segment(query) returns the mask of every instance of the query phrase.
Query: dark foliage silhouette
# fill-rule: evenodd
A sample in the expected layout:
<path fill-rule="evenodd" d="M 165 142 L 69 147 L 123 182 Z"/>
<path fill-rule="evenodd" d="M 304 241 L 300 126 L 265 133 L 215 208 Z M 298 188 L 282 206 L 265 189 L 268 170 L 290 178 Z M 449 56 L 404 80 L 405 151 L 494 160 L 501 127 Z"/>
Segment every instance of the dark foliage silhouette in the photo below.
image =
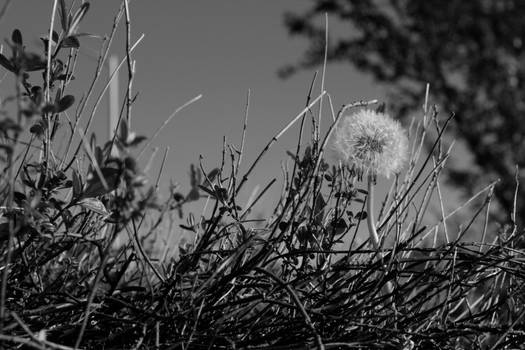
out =
<path fill-rule="evenodd" d="M 406 116 L 410 110 L 420 109 L 427 82 L 431 84 L 432 97 L 436 103 L 454 113 L 457 125 L 452 135 L 464 141 L 473 156 L 475 167 L 456 166 L 448 169 L 448 180 L 471 193 L 489 180 L 502 179 L 494 194 L 500 206 L 499 220 L 508 220 L 514 201 L 516 165 L 523 166 L 525 157 L 525 124 L 523 120 L 525 109 L 525 67 L 523 63 L 525 52 L 523 40 L 525 36 L 525 2 L 517 0 L 502 1 L 460 0 L 447 1 L 389 0 L 384 1 L 362 0 L 314 0 L 309 10 L 301 14 L 287 14 L 285 22 L 290 33 L 308 38 L 311 46 L 300 62 L 283 68 L 279 73 L 285 77 L 300 69 L 318 65 L 324 58 L 324 14 L 327 13 L 331 21 L 339 21 L 346 25 L 347 33 L 330 42 L 328 60 L 349 62 L 361 71 L 369 73 L 387 86 L 392 94 L 391 107 L 399 116 Z M 525 196 L 518 198 L 518 209 L 525 205 Z"/>

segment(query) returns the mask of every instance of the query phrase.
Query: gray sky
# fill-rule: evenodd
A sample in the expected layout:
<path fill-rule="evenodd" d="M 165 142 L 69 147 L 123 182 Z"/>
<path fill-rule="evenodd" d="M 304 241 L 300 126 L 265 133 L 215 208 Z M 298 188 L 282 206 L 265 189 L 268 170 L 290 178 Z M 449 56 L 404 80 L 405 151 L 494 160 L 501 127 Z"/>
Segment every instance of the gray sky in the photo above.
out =
<path fill-rule="evenodd" d="M 152 145 L 162 148 L 156 157 L 161 158 L 163 149 L 167 146 L 171 148 L 163 178 L 163 184 L 171 177 L 185 188 L 189 186 L 188 172 L 190 163 L 197 163 L 199 155 L 203 155 L 206 168 L 211 169 L 219 163 L 223 134 L 231 142 L 239 145 L 247 90 L 252 89 L 245 158 L 245 169 L 274 134 L 290 121 L 304 106 L 306 95 L 314 70 L 301 72 L 284 81 L 277 77 L 276 70 L 285 64 L 295 62 L 303 55 L 308 43 L 300 38 L 293 38 L 288 35 L 283 23 L 284 11 L 303 11 L 311 3 L 306 0 L 193 0 L 189 1 L 157 0 L 153 1 L 135 0 L 131 2 L 132 42 L 144 32 L 145 38 L 132 56 L 137 62 L 133 92 L 140 92 L 133 109 L 133 127 L 137 133 L 151 136 L 175 108 L 198 94 L 204 94 L 202 99 L 178 115 L 162 132 Z M 41 47 L 38 37 L 47 32 L 53 2 L 49 0 L 14 0 L 6 16 L 0 24 L 1 35 L 7 39 L 14 28 L 19 28 L 29 49 L 39 51 Z M 378 88 L 366 77 L 356 72 L 348 65 L 328 65 L 326 88 L 333 96 L 336 110 L 343 103 L 363 99 L 383 98 Z M 294 128 L 285 135 L 260 164 L 253 179 L 246 187 L 247 192 L 257 184 L 263 187 L 274 177 L 281 179 L 280 161 L 288 159 L 284 150 L 295 148 L 298 128 Z M 120 2 L 116 0 L 94 0 L 79 31 L 100 35 L 108 33 Z M 72 91 L 79 93 L 86 90 L 94 69 L 94 56 L 99 51 L 100 41 L 83 37 L 77 79 L 73 82 Z M 103 139 L 107 122 L 107 107 L 103 106 L 97 113 L 93 130 Z M 112 51 L 122 56 L 124 49 L 124 24 L 122 21 Z M 14 91 L 12 84 L 7 78 L 0 86 L 2 97 Z M 119 84 L 124 88 L 126 71 L 122 71 Z M 281 184 L 279 180 L 274 186 L 274 193 L 278 193 Z M 156 177 L 157 167 L 151 172 L 151 178 Z M 246 199 L 249 193 L 245 193 L 240 197 Z"/>

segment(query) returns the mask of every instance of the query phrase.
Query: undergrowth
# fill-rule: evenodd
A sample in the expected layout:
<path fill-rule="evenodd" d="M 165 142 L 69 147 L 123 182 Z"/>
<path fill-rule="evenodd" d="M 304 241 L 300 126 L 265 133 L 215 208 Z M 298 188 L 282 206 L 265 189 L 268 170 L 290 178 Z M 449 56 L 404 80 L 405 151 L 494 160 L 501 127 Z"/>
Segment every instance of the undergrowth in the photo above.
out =
<path fill-rule="evenodd" d="M 191 189 L 186 195 L 171 185 L 169 198 L 157 196 L 158 182 L 151 186 L 137 164 L 149 142 L 128 129 L 134 97 L 131 90 L 134 71 L 131 53 L 138 43 L 130 44 L 129 6 L 124 1 L 115 19 L 115 25 L 104 41 L 93 79 L 80 99 L 67 93 L 76 69 L 77 56 L 83 40 L 77 29 L 90 5 L 85 2 L 70 10 L 63 0 L 57 2 L 55 29 L 43 39 L 43 53 L 26 52 L 21 31 L 14 30 L 0 63 L 15 79 L 15 93 L 2 99 L 3 114 L 0 120 L 0 271 L 1 275 L 0 346 L 5 349 L 162 349 L 257 348 L 292 349 L 396 348 L 403 349 L 520 348 L 525 340 L 524 303 L 525 276 L 522 231 L 511 222 L 496 232 L 488 232 L 489 208 L 495 183 L 487 184 L 469 204 L 473 213 L 455 233 L 446 224 L 454 213 L 441 212 L 441 217 L 429 224 L 428 209 L 431 198 L 441 197 L 439 176 L 451 151 L 440 140 L 452 117 L 442 119 L 429 103 L 408 128 L 411 144 L 408 170 L 397 176 L 377 213 L 366 213 L 367 190 L 357 170 L 345 162 L 327 164 L 325 153 L 336 125 L 347 113 L 363 108 L 373 108 L 375 101 L 350 103 L 331 115 L 329 130 L 321 137 L 314 109 L 323 100 L 333 108 L 329 93 L 312 98 L 313 83 L 305 107 L 291 122 L 273 136 L 257 158 L 242 172 L 245 133 L 240 146 L 225 145 L 218 167 L 192 166 Z M 261 199 L 274 180 L 244 209 L 236 199 L 265 153 L 296 123 L 301 131 L 290 169 L 285 169 L 281 197 L 271 216 L 255 225 L 250 218 L 250 208 Z M 129 83 L 114 138 L 101 143 L 87 131 L 107 86 L 97 93 L 94 88 L 111 46 L 113 36 L 121 19 L 125 20 L 127 56 L 119 66 L 127 66 Z M 195 238 L 179 246 L 177 254 L 159 254 L 146 247 L 153 234 L 170 227 L 166 235 L 179 234 L 170 223 L 172 212 L 187 220 L 179 226 Z M 377 216 L 377 227 L 382 243 L 378 249 L 359 237 L 369 215 Z M 210 208 L 201 218 L 183 211 L 187 203 L 206 200 Z M 480 230 L 480 241 L 470 242 L 463 239 L 468 230 Z M 313 124 L 311 137 L 304 142 L 302 130 L 309 121 Z"/>

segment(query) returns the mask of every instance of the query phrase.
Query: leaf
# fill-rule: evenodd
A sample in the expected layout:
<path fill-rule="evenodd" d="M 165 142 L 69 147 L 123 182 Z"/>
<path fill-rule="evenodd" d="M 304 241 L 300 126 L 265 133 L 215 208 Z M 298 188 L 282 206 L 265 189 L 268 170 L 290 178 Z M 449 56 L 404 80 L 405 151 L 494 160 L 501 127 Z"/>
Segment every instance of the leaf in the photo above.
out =
<path fill-rule="evenodd" d="M 27 198 L 25 194 L 24 193 L 17 191 L 13 191 L 14 199 L 18 205 L 22 205 L 22 204 Z"/>
<path fill-rule="evenodd" d="M 184 229 L 189 231 L 196 232 L 194 227 L 186 226 L 188 225 L 179 224 L 179 228 L 180 227 Z"/>
<path fill-rule="evenodd" d="M 90 146 L 93 151 L 95 150 L 96 144 L 96 135 L 93 133 L 92 132 L 90 139 Z"/>
<path fill-rule="evenodd" d="M 79 24 L 79 23 L 85 15 L 89 8 L 89 3 L 86 2 L 81 5 L 80 9 L 76 12 L 71 21 L 68 29 L 67 36 L 69 36 L 72 34 L 74 34 Z"/>
<path fill-rule="evenodd" d="M 57 105 L 59 101 L 62 96 L 62 91 L 60 87 L 59 87 L 56 92 L 55 97 L 55 102 Z"/>
<path fill-rule="evenodd" d="M 135 146 L 139 144 L 145 140 L 147 139 L 147 137 L 139 135 L 140 136 L 135 136 L 129 143 L 128 141 L 128 146 Z"/>
<path fill-rule="evenodd" d="M 314 205 L 314 210 L 313 215 L 314 213 L 314 219 L 315 223 L 320 224 L 322 224 L 322 221 L 324 217 L 324 209 L 326 205 L 326 202 L 323 197 L 321 193 L 319 193 L 316 198 Z"/>
<path fill-rule="evenodd" d="M 104 216 L 109 214 L 106 208 L 102 202 L 98 199 L 94 198 L 86 198 L 81 200 L 78 204 L 84 208 L 92 211 Z"/>
<path fill-rule="evenodd" d="M 24 167 L 24 169 L 21 173 L 21 178 L 23 183 L 27 186 L 31 188 L 35 189 L 35 181 L 32 180 L 28 172 L 27 167 Z"/>
<path fill-rule="evenodd" d="M 124 158 L 124 165 L 125 169 L 126 169 L 132 172 L 132 173 L 136 173 L 137 171 L 137 163 L 136 159 L 130 156 Z"/>
<path fill-rule="evenodd" d="M 50 103 L 46 103 L 42 108 L 42 113 L 44 114 L 48 114 L 55 113 L 56 111 L 56 106 L 54 104 Z"/>
<path fill-rule="evenodd" d="M 304 226 L 300 226 L 298 231 L 296 232 L 296 236 L 299 242 L 303 244 L 305 244 L 314 240 L 315 238 L 312 230 L 308 229 Z"/>
<path fill-rule="evenodd" d="M 15 29 L 12 33 L 12 41 L 16 44 L 21 46 L 23 44 L 22 35 L 20 31 L 21 30 Z"/>
<path fill-rule="evenodd" d="M 199 193 L 198 188 L 195 187 L 190 190 L 186 197 L 186 201 L 195 201 L 199 199 L 200 198 L 200 194 Z"/>
<path fill-rule="evenodd" d="M 199 188 L 207 193 L 214 198 L 217 198 L 217 195 L 211 190 L 204 186 L 200 185 L 198 185 Z"/>
<path fill-rule="evenodd" d="M 215 191 L 217 195 L 217 198 L 222 201 L 226 201 L 228 198 L 228 193 L 227 189 L 217 186 L 215 186 Z"/>
<path fill-rule="evenodd" d="M 348 227 L 348 226 L 345 220 L 341 218 L 337 219 L 339 220 L 334 220 L 331 222 L 331 226 L 334 230 L 336 235 L 339 235 L 345 232 Z"/>
<path fill-rule="evenodd" d="M 278 226 L 278 227 L 282 232 L 286 231 L 289 226 L 289 223 L 285 221 L 281 221 Z"/>
<path fill-rule="evenodd" d="M 60 13 L 59 11 L 60 15 L 61 25 L 64 32 L 68 32 L 68 17 L 67 13 L 68 13 L 66 6 L 65 0 L 60 0 L 60 9 L 59 7 Z"/>
<path fill-rule="evenodd" d="M 71 74 L 67 75 L 65 74 L 61 74 L 57 76 L 56 75 L 55 80 L 60 81 L 66 81 L 69 77 L 72 80 L 76 79 Z"/>
<path fill-rule="evenodd" d="M 41 70 L 45 69 L 46 65 L 46 63 L 38 54 L 32 53 L 24 53 L 25 57 L 25 59 L 23 62 L 23 67 L 25 71 L 30 72 Z"/>
<path fill-rule="evenodd" d="M 297 163 L 299 163 L 299 159 L 291 152 L 290 151 L 286 151 L 287 154 Z"/>
<path fill-rule="evenodd" d="M 16 71 L 15 70 L 13 65 L 12 65 L 10 60 L 6 58 L 3 54 L 0 53 L 0 63 L 3 67 L 12 72 Z"/>
<path fill-rule="evenodd" d="M 95 39 L 103 39 L 103 36 L 93 34 L 84 32 L 82 33 L 77 33 L 73 35 L 74 37 L 78 38 L 83 37 L 87 37 Z"/>
<path fill-rule="evenodd" d="M 73 194 L 73 198 L 79 198 L 82 192 L 82 183 L 81 178 L 79 172 L 75 169 L 73 169 L 72 178 Z"/>
<path fill-rule="evenodd" d="M 178 202 L 182 201 L 184 198 L 184 196 L 179 192 L 174 192 L 172 196 L 175 201 Z"/>
<path fill-rule="evenodd" d="M 36 105 L 40 105 L 42 103 L 43 99 L 42 87 L 38 86 L 33 86 L 31 89 L 31 93 L 33 97 L 33 99 Z"/>
<path fill-rule="evenodd" d="M 125 120 L 121 120 L 120 125 L 119 131 L 119 135 L 118 135 L 121 142 L 126 143 L 128 139 L 128 136 L 129 132 L 127 123 Z"/>
<path fill-rule="evenodd" d="M 56 43 L 58 42 L 59 38 L 59 37 L 58 33 L 54 30 L 52 32 L 52 41 Z"/>
<path fill-rule="evenodd" d="M 40 122 L 37 122 L 31 126 L 30 129 L 30 133 L 34 134 L 35 136 L 39 136 L 43 135 L 44 131 L 44 129 Z"/>
<path fill-rule="evenodd" d="M 66 110 L 74 104 L 75 100 L 74 96 L 70 95 L 65 95 L 67 96 L 62 97 L 58 103 L 56 112 L 59 113 L 60 113 Z"/>
<path fill-rule="evenodd" d="M 193 188 L 200 184 L 201 182 L 201 174 L 192 163 L 190 166 L 190 179 L 191 187 Z"/>
<path fill-rule="evenodd" d="M 209 172 L 207 176 L 210 182 L 213 182 L 217 175 L 219 174 L 220 170 L 219 168 L 215 168 Z"/>
<path fill-rule="evenodd" d="M 62 47 L 67 48 L 77 48 L 77 50 L 80 46 L 80 43 L 77 37 L 72 35 L 67 37 L 62 41 Z"/>
<path fill-rule="evenodd" d="M 104 160 L 104 154 L 100 146 L 96 146 L 94 150 L 94 152 L 95 158 L 98 164 L 102 164 Z"/>
<path fill-rule="evenodd" d="M 95 197 L 103 195 L 115 190 L 118 186 L 120 179 L 120 172 L 118 169 L 106 167 L 101 169 L 102 174 L 106 183 L 108 187 L 106 189 L 100 178 L 96 172 L 92 173 L 92 178 L 87 181 L 86 187 L 82 196 L 85 198 L 91 197 Z"/>
<path fill-rule="evenodd" d="M 360 212 L 359 212 L 355 214 L 355 218 L 358 220 L 362 220 L 366 219 L 368 215 L 366 211 L 362 211 Z"/>

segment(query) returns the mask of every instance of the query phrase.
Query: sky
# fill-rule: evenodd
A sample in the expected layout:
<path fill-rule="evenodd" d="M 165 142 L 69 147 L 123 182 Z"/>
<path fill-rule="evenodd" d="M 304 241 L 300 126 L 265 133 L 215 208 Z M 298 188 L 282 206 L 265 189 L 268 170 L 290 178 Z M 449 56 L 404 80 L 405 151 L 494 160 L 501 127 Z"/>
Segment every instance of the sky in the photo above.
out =
<path fill-rule="evenodd" d="M 251 98 L 243 170 L 249 165 L 272 137 L 304 108 L 307 92 L 315 69 L 302 71 L 283 81 L 277 75 L 277 70 L 284 65 L 298 61 L 304 53 L 308 45 L 306 40 L 288 35 L 283 18 L 285 11 L 302 12 L 311 4 L 306 0 L 269 1 L 257 0 L 197 0 L 187 1 L 159 0 L 154 1 L 136 0 L 130 2 L 132 43 L 144 33 L 144 38 L 131 56 L 137 62 L 133 91 L 139 94 L 132 110 L 132 127 L 139 135 L 152 136 L 155 131 L 175 109 L 201 93 L 203 97 L 176 116 L 162 131 L 150 147 L 160 147 L 149 175 L 153 181 L 157 175 L 163 152 L 169 145 L 170 149 L 161 181 L 165 186 L 170 179 L 179 183 L 184 191 L 189 188 L 189 164 L 198 163 L 201 154 L 205 168 L 211 169 L 220 164 L 223 135 L 231 143 L 240 144 L 247 90 L 251 89 Z M 7 14 L 0 23 L 0 32 L 4 38 L 9 38 L 13 28 L 20 28 L 29 50 L 41 51 L 41 44 L 38 38 L 48 32 L 53 0 L 18 0 L 12 2 Z M 384 99 L 383 91 L 368 77 L 343 64 L 328 64 L 325 87 L 332 96 L 336 110 L 344 103 L 360 100 Z M 257 184 L 262 188 L 274 177 L 278 180 L 265 200 L 273 203 L 281 185 L 281 162 L 289 159 L 285 152 L 294 149 L 299 128 L 295 127 L 286 133 L 262 160 L 240 197 L 244 202 Z M 120 3 L 116 0 L 93 0 L 79 31 L 102 36 L 109 33 Z M 94 71 L 100 40 L 82 37 L 76 80 L 72 83 L 71 90 L 79 95 L 86 90 Z M 102 141 L 107 135 L 108 108 L 103 106 L 97 112 L 92 129 Z M 123 57 L 125 45 L 124 36 L 125 26 L 121 22 L 111 52 Z M 4 96 L 13 91 L 13 84 L 6 78 L 0 85 L 0 93 Z M 126 82 L 126 71 L 122 70 L 119 80 L 123 92 Z M 147 151 L 142 167 L 151 155 L 151 151 Z M 97 84 L 98 92 L 107 78 Z"/>

